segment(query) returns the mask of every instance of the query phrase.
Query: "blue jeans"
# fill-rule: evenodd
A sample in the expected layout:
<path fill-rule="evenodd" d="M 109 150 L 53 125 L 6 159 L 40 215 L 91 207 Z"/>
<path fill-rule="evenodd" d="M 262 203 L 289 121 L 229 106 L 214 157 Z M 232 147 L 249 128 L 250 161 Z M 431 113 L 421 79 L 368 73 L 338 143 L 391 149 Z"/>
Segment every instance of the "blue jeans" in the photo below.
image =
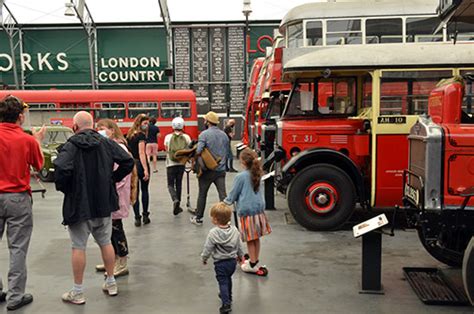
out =
<path fill-rule="evenodd" d="M 216 278 L 218 282 L 221 300 L 223 305 L 232 304 L 232 276 L 235 271 L 236 267 L 236 258 L 231 259 L 222 260 L 214 263 Z"/>

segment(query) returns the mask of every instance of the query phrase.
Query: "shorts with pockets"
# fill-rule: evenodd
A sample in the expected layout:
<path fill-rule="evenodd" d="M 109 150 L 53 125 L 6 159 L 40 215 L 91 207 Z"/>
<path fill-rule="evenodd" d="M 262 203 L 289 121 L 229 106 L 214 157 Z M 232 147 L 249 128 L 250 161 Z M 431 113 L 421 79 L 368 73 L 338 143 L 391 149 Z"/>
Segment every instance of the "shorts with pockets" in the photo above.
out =
<path fill-rule="evenodd" d="M 90 233 L 100 247 L 111 244 L 112 226 L 112 220 L 111 216 L 103 218 L 95 218 L 68 226 L 70 236 L 72 243 L 72 248 L 76 249 L 85 250 L 87 246 L 87 243 Z"/>

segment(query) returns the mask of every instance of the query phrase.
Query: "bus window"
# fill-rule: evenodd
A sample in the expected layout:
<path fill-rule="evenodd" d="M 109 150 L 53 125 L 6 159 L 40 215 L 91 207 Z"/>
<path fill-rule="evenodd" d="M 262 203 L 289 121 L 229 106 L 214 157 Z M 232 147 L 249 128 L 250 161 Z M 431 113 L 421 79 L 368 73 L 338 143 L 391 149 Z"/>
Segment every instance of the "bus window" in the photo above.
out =
<path fill-rule="evenodd" d="M 160 116 L 163 118 L 173 118 L 178 117 L 187 118 L 191 117 L 191 107 L 190 103 L 186 102 L 163 102 L 161 103 L 161 107 Z"/>
<path fill-rule="evenodd" d="M 56 107 L 57 106 L 53 103 L 28 103 L 29 108 L 30 112 L 32 110 L 37 110 L 52 109 Z"/>
<path fill-rule="evenodd" d="M 302 47 L 303 45 L 303 30 L 302 23 L 298 23 L 298 24 L 289 25 L 287 29 L 288 47 L 289 48 L 295 48 Z"/>
<path fill-rule="evenodd" d="M 406 42 L 438 42 L 443 41 L 443 37 L 441 29 L 437 34 L 433 34 L 436 29 L 439 25 L 441 21 L 438 17 L 428 17 L 430 18 L 422 17 L 417 18 L 406 18 Z"/>
<path fill-rule="evenodd" d="M 343 115 L 354 114 L 356 111 L 356 94 L 355 90 L 356 86 L 356 81 L 352 78 L 343 78 L 332 81 L 321 81 L 318 85 L 318 107 L 314 108 L 315 103 L 313 83 L 299 83 L 294 89 L 284 114 L 286 116 L 306 116 Z"/>
<path fill-rule="evenodd" d="M 474 83 L 472 77 L 472 73 L 473 75 L 474 74 L 474 70 L 470 70 L 466 71 L 464 70 L 459 73 L 465 78 L 465 95 L 463 101 L 463 105 L 462 107 L 464 112 L 465 112 L 472 115 L 474 112 L 473 108 L 474 96 Z M 467 74 L 471 74 L 471 75 L 467 76 Z"/>
<path fill-rule="evenodd" d="M 309 46 L 320 46 L 323 44 L 322 29 L 322 22 L 320 21 L 308 21 L 306 24 L 306 45 Z"/>
<path fill-rule="evenodd" d="M 360 19 L 352 19 L 348 20 L 331 20 L 327 21 L 326 41 L 326 45 L 339 45 L 362 44 L 362 38 L 361 23 Z"/>
<path fill-rule="evenodd" d="M 456 41 L 474 41 L 474 24 L 459 22 L 455 22 L 457 23 L 452 23 L 448 24 L 448 39 L 453 37 L 457 31 Z"/>
<path fill-rule="evenodd" d="M 372 82 L 372 77 L 369 75 L 363 77 L 363 93 L 362 104 L 362 108 L 368 108 L 372 107 L 372 93 L 373 89 Z"/>
<path fill-rule="evenodd" d="M 443 71 L 414 71 L 392 72 L 384 71 L 381 82 L 380 101 L 380 115 L 418 115 L 427 112 L 428 98 L 431 91 L 441 79 L 451 77 L 453 73 L 449 70 Z"/>
<path fill-rule="evenodd" d="M 366 20 L 366 44 L 389 43 L 401 43 L 403 40 L 403 23 L 401 18 L 395 18 L 391 19 L 370 19 Z"/>
<path fill-rule="evenodd" d="M 354 79 L 339 79 L 329 83 L 320 83 L 319 88 L 320 101 L 319 104 L 319 112 L 325 114 L 351 114 L 355 113 L 356 105 L 356 99 L 355 94 L 356 83 Z M 321 101 L 321 97 L 323 97 L 326 96 L 326 107 Z M 328 85 L 332 83 L 332 86 Z"/>
<path fill-rule="evenodd" d="M 158 115 L 158 104 L 155 102 L 130 102 L 128 105 L 128 117 L 132 119 L 136 118 L 139 114 L 143 114 L 156 118 Z"/>
<path fill-rule="evenodd" d="M 101 103 L 103 104 L 99 104 L 101 109 L 96 111 L 96 115 L 97 119 L 107 119 L 105 118 L 117 120 L 118 119 L 124 119 L 125 117 L 125 104 L 123 103 Z"/>

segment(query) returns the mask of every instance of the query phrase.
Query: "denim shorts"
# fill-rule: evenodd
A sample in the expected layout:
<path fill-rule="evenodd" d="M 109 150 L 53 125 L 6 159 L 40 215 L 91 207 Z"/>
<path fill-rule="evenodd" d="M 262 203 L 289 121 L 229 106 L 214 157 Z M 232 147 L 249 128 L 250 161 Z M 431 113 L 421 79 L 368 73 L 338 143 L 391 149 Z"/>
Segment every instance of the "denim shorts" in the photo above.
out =
<path fill-rule="evenodd" d="M 70 236 L 72 243 L 72 248 L 77 249 L 84 250 L 86 249 L 88 238 L 91 233 L 98 245 L 102 247 L 106 245 L 111 244 L 112 226 L 112 219 L 110 216 L 103 218 L 95 218 L 68 226 Z"/>

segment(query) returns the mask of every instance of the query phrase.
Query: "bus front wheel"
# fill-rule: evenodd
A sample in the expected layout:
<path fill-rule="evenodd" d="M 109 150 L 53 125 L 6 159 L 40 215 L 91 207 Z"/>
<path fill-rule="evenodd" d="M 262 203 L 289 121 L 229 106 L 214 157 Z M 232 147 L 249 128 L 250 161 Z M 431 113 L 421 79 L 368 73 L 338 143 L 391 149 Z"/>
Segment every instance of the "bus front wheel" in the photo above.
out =
<path fill-rule="evenodd" d="M 319 164 L 302 169 L 292 180 L 288 189 L 287 194 L 288 205 L 290 210 L 296 221 L 304 227 L 310 230 L 332 230 L 338 228 L 349 219 L 355 207 L 356 190 L 353 183 L 349 176 L 339 168 L 329 164 Z"/>

